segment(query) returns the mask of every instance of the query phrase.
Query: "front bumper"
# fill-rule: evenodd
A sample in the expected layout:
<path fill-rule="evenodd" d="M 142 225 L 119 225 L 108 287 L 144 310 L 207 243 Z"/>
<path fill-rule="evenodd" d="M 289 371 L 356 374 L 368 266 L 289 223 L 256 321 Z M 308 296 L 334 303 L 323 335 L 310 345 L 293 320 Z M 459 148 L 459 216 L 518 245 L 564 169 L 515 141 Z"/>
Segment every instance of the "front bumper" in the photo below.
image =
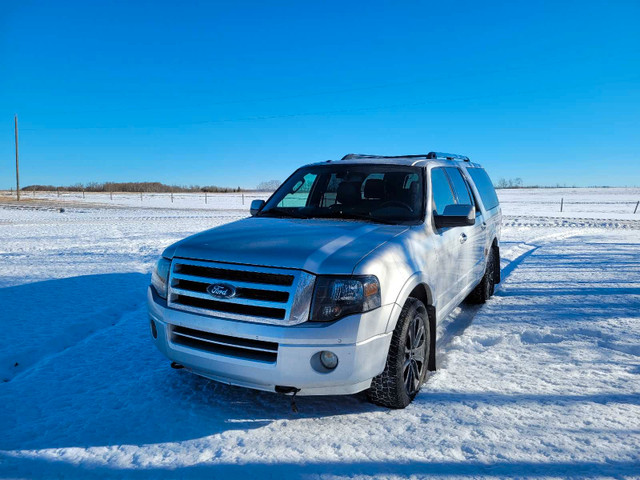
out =
<path fill-rule="evenodd" d="M 390 317 L 396 310 L 393 305 L 387 305 L 363 314 L 352 315 L 330 324 L 308 322 L 294 326 L 278 326 L 236 321 L 186 312 L 165 307 L 166 303 L 149 287 L 148 294 L 149 315 L 157 331 L 156 345 L 168 358 L 196 374 L 224 383 L 268 391 L 276 391 L 276 386 L 300 389 L 298 395 L 352 394 L 369 388 L 372 378 L 382 372 L 385 365 L 392 332 L 384 332 Z M 176 343 L 173 331 L 176 327 L 180 327 L 245 340 L 277 343 L 277 361 L 267 362 L 239 357 L 229 353 L 216 353 Z M 338 356 L 339 362 L 335 370 L 325 371 L 314 367 L 314 359 L 321 350 L 330 350 Z"/>

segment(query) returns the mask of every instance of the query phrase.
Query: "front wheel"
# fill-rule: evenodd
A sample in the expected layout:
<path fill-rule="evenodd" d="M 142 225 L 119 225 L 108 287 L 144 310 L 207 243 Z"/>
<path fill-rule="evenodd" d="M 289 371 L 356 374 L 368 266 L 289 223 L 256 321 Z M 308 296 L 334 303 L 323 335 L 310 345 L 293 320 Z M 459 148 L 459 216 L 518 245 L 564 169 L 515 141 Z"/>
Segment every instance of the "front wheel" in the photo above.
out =
<path fill-rule="evenodd" d="M 405 304 L 400 315 L 397 325 L 393 333 L 390 347 L 384 371 L 373 379 L 368 394 L 369 399 L 372 403 L 391 408 L 405 408 L 416 396 L 425 380 L 430 350 L 430 331 L 428 323 L 428 314 L 424 305 L 420 300 L 410 297 Z"/>

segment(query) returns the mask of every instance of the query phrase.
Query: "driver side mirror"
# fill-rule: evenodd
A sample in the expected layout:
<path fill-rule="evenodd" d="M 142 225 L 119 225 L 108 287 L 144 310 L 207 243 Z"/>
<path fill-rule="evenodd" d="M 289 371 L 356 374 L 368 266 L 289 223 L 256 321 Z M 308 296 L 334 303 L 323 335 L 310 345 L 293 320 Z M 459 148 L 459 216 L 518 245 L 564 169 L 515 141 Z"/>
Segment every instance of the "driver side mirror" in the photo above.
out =
<path fill-rule="evenodd" d="M 256 199 L 251 202 L 250 208 L 250 212 L 251 216 L 255 216 L 263 207 L 265 205 L 265 201 L 264 200 Z"/>
<path fill-rule="evenodd" d="M 441 229 L 439 228 L 457 227 L 474 225 L 475 223 L 476 213 L 474 205 L 456 205 L 452 204 L 445 207 L 442 215 L 434 214 L 434 221 L 436 228 Z"/>

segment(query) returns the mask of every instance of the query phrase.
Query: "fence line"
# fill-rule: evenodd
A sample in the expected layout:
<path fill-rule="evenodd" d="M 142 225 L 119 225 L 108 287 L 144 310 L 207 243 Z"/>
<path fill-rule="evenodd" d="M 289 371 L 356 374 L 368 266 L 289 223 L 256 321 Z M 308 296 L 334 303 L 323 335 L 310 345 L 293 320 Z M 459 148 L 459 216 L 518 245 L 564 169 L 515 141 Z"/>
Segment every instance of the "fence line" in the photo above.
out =
<path fill-rule="evenodd" d="M 252 199 L 267 199 L 273 192 L 192 192 L 183 192 L 179 193 L 167 192 L 88 192 L 84 190 L 80 191 L 62 191 L 58 189 L 52 191 L 32 190 L 30 197 L 34 199 L 49 200 L 57 202 L 81 202 L 94 204 L 101 203 L 105 204 L 118 203 L 128 198 L 132 204 L 137 198 L 138 206 L 141 202 L 151 206 L 156 202 L 166 201 L 166 203 L 178 207 L 183 203 L 189 201 L 191 205 L 206 205 L 212 209 L 244 209 Z M 13 191 L 0 192 L 1 195 L 16 197 Z"/>
<path fill-rule="evenodd" d="M 139 201 L 148 204 L 158 200 L 166 199 L 166 201 L 174 205 L 179 205 L 181 201 L 194 200 L 213 209 L 219 208 L 228 209 L 242 209 L 254 199 L 266 199 L 274 192 L 262 192 L 258 191 L 246 192 L 182 192 L 178 193 L 168 192 L 106 192 L 62 191 L 57 189 L 53 191 L 32 190 L 31 198 L 51 199 L 57 201 L 68 201 L 93 199 L 94 201 L 100 197 L 105 197 L 103 202 L 90 202 L 108 204 L 114 201 L 129 196 L 132 200 L 139 195 Z M 606 201 L 565 201 L 563 196 L 558 200 L 548 200 L 531 202 L 531 199 L 525 198 L 516 200 L 506 199 L 500 202 L 505 205 L 528 204 L 533 203 L 538 206 L 547 204 L 552 210 L 554 205 L 561 212 L 570 211 L 572 206 L 585 206 L 589 205 L 610 206 L 629 206 L 629 213 L 638 214 L 640 207 L 640 201 Z M 12 190 L 0 191 L 0 195 L 6 197 L 15 197 L 15 192 Z M 237 203 L 229 206 L 223 199 L 235 199 Z M 23 191 L 26 199 L 28 191 Z"/>

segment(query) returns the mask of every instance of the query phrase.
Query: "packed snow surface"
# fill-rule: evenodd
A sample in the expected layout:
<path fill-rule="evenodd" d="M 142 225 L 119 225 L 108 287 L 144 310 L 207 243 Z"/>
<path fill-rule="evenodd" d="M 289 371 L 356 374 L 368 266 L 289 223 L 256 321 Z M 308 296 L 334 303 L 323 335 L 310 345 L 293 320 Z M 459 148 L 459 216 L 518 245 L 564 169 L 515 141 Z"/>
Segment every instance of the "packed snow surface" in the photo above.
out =
<path fill-rule="evenodd" d="M 3 330 L 0 357 L 0 477 L 271 478 L 487 478 L 510 477 L 561 478 L 640 478 L 640 212 L 633 216 L 633 198 L 640 197 L 639 189 L 501 190 L 505 216 L 501 249 L 504 280 L 493 299 L 482 307 L 463 305 L 438 326 L 438 371 L 433 373 L 412 405 L 398 412 L 368 404 L 362 395 L 339 397 L 304 397 L 297 400 L 299 413 L 292 412 L 288 397 L 218 384 L 183 371 L 173 370 L 149 340 L 145 292 L 153 262 L 165 246 L 187 235 L 246 216 L 250 199 L 235 194 L 205 201 L 196 195 L 172 206 L 166 196 L 151 206 L 130 194 L 111 206 L 108 194 L 95 201 L 42 199 L 20 206 L 0 204 L 0 324 Z M 559 198 L 573 198 L 580 209 L 559 211 Z"/>

